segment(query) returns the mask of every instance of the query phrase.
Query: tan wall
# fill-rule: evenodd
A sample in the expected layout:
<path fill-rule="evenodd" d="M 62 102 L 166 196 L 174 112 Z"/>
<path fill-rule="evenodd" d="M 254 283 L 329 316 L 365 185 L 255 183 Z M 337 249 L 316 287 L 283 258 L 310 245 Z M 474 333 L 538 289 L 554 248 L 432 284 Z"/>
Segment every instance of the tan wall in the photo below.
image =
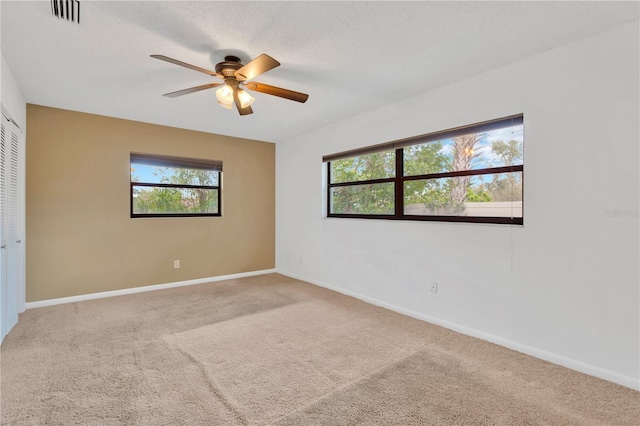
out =
<path fill-rule="evenodd" d="M 27 302 L 185 280 L 275 268 L 275 144 L 234 138 L 28 104 L 27 111 L 26 197 L 26 284 Z M 223 160 L 222 217 L 164 218 L 130 218 L 130 152 L 150 153 Z M 181 269 L 173 269 L 173 261 L 180 259 Z"/>

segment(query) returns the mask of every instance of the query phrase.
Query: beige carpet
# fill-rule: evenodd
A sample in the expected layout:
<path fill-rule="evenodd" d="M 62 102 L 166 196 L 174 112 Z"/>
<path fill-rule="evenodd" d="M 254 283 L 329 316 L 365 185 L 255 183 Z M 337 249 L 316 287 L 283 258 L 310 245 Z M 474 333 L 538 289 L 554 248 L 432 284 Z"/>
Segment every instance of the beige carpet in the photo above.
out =
<path fill-rule="evenodd" d="M 640 392 L 610 383 L 437 327 L 277 274 L 273 274 L 190 287 L 28 310 L 2 344 L 1 368 L 1 423 L 5 425 L 531 425 L 640 425 Z"/>

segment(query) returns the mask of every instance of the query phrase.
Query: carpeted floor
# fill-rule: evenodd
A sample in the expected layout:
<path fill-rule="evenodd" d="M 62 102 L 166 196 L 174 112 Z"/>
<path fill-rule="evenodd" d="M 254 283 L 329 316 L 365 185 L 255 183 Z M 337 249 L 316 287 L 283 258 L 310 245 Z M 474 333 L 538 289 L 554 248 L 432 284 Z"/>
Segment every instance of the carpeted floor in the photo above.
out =
<path fill-rule="evenodd" d="M 29 310 L 21 315 L 19 324 L 5 339 L 1 349 L 1 424 L 9 425 L 640 425 L 640 392 L 560 367 L 498 346 L 366 304 L 355 299 L 276 274 Z"/>

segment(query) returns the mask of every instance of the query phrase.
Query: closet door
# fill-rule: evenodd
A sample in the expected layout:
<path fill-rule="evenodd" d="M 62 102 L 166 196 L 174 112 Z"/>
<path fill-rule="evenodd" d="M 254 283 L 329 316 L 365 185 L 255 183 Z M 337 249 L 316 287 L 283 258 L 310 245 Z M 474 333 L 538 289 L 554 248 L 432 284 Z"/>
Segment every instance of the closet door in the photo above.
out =
<path fill-rule="evenodd" d="M 10 328 L 8 325 L 7 315 L 8 311 L 8 287 L 6 278 L 7 258 L 5 231 L 6 211 L 7 211 L 6 202 L 6 189 L 5 174 L 6 156 L 7 134 L 10 130 L 9 129 L 10 122 L 6 120 L 4 116 L 2 116 L 0 131 L 0 285 L 1 289 L 0 294 L 0 340 L 4 338 Z"/>
<path fill-rule="evenodd" d="M 22 160 L 23 150 L 22 135 L 19 128 L 2 116 L 2 124 L 0 146 L 0 272 L 1 296 L 0 310 L 2 339 L 17 323 L 19 312 L 23 310 L 24 298 L 24 251 L 23 247 L 24 233 L 24 206 L 23 199 L 24 168 Z"/>

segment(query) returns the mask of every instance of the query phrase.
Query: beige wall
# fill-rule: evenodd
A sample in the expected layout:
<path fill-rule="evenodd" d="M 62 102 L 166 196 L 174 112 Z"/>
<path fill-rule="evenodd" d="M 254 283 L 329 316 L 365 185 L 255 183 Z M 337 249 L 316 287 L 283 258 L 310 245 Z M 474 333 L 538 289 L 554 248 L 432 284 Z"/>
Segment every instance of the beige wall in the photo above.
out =
<path fill-rule="evenodd" d="M 33 105 L 27 106 L 26 203 L 26 290 L 28 302 L 98 292 L 275 268 L 275 146 L 269 143 L 216 135 Z M 223 160 L 222 217 L 166 218 L 130 218 L 130 152 L 152 153 Z M 173 260 L 181 260 L 181 269 L 173 269 Z"/>

